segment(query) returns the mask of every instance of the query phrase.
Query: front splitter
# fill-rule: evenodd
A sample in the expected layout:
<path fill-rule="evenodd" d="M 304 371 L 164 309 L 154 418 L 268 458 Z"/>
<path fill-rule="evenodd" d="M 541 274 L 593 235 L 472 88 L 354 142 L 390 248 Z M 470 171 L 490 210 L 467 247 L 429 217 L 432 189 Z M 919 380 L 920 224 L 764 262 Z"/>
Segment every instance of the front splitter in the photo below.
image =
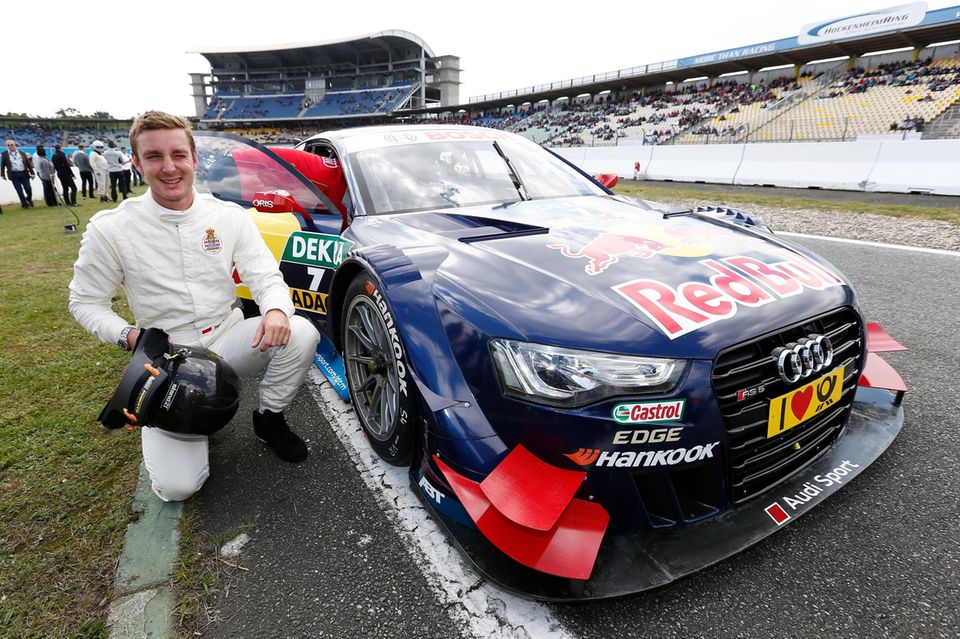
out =
<path fill-rule="evenodd" d="M 881 455 L 896 437 L 903 425 L 904 416 L 894 394 L 884 390 L 859 387 L 848 424 L 836 442 L 811 464 L 785 481 L 744 503 L 704 522 L 666 530 L 624 534 L 608 534 L 602 544 L 590 580 L 583 581 L 560 578 L 535 571 L 511 559 L 491 544 L 478 530 L 441 511 L 417 489 L 415 472 L 411 472 L 412 486 L 460 550 L 486 578 L 522 596 L 547 601 L 591 600 L 623 596 L 662 586 L 710 566 L 740 552 L 794 521 L 848 483 Z"/>

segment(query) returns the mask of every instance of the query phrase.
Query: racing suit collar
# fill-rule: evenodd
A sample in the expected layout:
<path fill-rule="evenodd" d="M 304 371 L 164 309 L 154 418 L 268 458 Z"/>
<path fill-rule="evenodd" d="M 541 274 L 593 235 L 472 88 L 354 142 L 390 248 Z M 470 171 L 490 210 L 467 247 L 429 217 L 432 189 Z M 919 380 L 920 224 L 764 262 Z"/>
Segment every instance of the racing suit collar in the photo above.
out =
<path fill-rule="evenodd" d="M 152 193 L 152 189 L 148 188 L 147 192 L 142 196 L 152 209 L 162 221 L 181 223 L 191 219 L 199 207 L 199 195 L 195 188 L 193 191 L 193 201 L 190 207 L 184 210 L 175 210 L 164 207 L 157 202 Z"/>

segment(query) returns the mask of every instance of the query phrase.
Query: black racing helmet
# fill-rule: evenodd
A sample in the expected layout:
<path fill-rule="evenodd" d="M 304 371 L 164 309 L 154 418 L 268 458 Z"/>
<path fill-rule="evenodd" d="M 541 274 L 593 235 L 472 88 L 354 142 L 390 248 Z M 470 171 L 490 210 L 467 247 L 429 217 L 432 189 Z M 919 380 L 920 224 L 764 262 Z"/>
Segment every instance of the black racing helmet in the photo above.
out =
<path fill-rule="evenodd" d="M 97 419 L 106 427 L 113 430 L 128 424 L 158 428 L 175 433 L 202 435 L 211 435 L 225 426 L 233 417 L 239 406 L 240 383 L 236 372 L 220 357 L 208 350 L 169 343 L 168 335 L 160 329 L 145 329 L 141 334 L 116 391 Z"/>

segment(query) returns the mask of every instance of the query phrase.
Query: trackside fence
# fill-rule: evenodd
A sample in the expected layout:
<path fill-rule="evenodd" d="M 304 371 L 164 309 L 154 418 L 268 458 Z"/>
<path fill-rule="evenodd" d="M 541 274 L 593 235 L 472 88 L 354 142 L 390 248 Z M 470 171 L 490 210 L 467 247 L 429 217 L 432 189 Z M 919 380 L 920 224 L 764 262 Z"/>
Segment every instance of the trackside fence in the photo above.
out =
<path fill-rule="evenodd" d="M 709 183 L 904 193 L 926 193 L 960 196 L 960 140 L 873 140 L 857 142 L 784 143 L 602 147 L 564 147 L 551 149 L 591 174 L 614 173 L 626 179 L 633 178 L 635 161 L 641 163 L 640 179 Z"/>

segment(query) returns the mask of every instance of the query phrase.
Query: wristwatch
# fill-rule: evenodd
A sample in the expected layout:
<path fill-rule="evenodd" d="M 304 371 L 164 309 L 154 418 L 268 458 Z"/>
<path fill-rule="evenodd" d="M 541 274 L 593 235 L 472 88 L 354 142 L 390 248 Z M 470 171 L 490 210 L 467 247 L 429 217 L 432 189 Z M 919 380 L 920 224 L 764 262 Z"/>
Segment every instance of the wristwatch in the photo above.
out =
<path fill-rule="evenodd" d="M 128 337 L 130 332 L 136 328 L 133 326 L 126 326 L 121 332 L 117 341 L 117 345 L 124 351 L 130 351 L 131 349 L 128 343 Z"/>

